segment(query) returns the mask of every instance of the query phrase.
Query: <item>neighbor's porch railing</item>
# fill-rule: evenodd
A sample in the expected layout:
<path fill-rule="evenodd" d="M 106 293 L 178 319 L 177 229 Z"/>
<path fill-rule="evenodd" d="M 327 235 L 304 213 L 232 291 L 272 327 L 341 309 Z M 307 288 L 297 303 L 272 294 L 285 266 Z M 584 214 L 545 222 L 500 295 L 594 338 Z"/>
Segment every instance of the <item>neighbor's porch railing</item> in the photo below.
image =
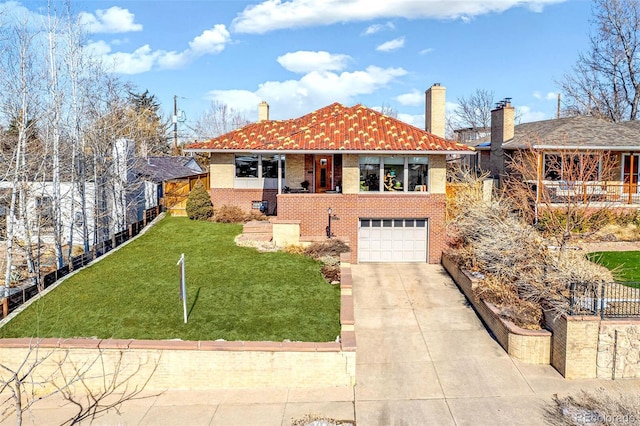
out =
<path fill-rule="evenodd" d="M 598 315 L 602 318 L 640 318 L 640 283 L 636 282 L 611 282 L 602 284 L 599 288 L 585 289 L 578 289 L 578 286 L 570 285 L 570 304 L 569 315 Z"/>
<path fill-rule="evenodd" d="M 538 194 L 540 203 L 550 202 L 551 203 L 562 203 L 571 202 L 588 204 L 586 203 L 596 202 L 616 204 L 640 204 L 640 188 L 637 184 L 604 182 L 594 181 L 543 181 Z"/>

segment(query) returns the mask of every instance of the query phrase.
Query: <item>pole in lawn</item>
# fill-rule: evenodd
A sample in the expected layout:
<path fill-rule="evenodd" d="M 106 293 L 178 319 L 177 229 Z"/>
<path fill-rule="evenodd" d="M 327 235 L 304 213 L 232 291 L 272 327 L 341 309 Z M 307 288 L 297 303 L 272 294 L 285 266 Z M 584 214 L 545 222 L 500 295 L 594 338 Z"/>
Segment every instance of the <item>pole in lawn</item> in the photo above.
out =
<path fill-rule="evenodd" d="M 186 291 L 185 268 L 185 259 L 184 252 L 176 265 L 181 265 L 180 293 L 180 298 L 183 302 L 184 322 L 186 325 L 187 321 L 187 316 L 186 295 Z"/>

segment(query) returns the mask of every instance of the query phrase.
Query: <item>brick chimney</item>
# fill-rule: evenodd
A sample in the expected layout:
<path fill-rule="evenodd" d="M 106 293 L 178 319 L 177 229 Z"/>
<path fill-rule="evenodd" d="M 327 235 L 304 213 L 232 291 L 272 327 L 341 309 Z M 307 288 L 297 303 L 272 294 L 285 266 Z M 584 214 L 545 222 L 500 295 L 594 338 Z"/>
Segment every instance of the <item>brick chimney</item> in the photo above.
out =
<path fill-rule="evenodd" d="M 503 143 L 513 139 L 514 135 L 514 113 L 515 109 L 511 105 L 511 98 L 506 98 L 496 104 L 496 108 L 491 111 L 491 138 L 490 161 L 490 171 L 494 179 L 500 179 L 504 174 L 504 158 Z"/>
<path fill-rule="evenodd" d="M 434 83 L 425 93 L 425 130 L 437 136 L 444 138 L 445 136 L 445 100 L 446 88 L 438 83 Z"/>
<path fill-rule="evenodd" d="M 259 122 L 264 121 L 268 121 L 269 119 L 269 106 L 267 102 L 263 100 L 259 105 L 258 110 L 258 120 Z"/>

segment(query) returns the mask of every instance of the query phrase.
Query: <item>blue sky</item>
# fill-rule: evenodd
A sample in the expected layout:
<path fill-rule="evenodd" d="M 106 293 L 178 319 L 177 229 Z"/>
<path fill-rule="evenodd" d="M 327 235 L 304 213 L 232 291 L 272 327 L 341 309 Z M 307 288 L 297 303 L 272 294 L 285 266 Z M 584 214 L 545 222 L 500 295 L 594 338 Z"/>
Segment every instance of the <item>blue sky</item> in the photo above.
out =
<path fill-rule="evenodd" d="M 398 110 L 400 118 L 419 126 L 424 124 L 424 90 L 437 81 L 447 87 L 448 109 L 454 108 L 456 99 L 480 89 L 493 91 L 497 100 L 508 96 L 520 111 L 522 121 L 553 118 L 556 108 L 557 81 L 570 70 L 580 51 L 587 49 L 591 3 L 587 1 L 538 0 L 448 1 L 412 0 L 341 0 L 189 1 L 169 0 L 105 1 L 72 2 L 90 31 L 89 47 L 126 79 L 158 96 L 165 114 L 172 111 L 174 94 L 188 119 L 179 133 L 183 134 L 214 100 L 220 100 L 239 110 L 245 110 L 248 119 L 257 119 L 257 104 L 264 99 L 271 105 L 271 119 L 295 117 L 335 101 L 350 105 L 361 103 L 373 108 L 385 104 Z M 27 1 L 21 4 L 29 9 L 34 3 Z"/>

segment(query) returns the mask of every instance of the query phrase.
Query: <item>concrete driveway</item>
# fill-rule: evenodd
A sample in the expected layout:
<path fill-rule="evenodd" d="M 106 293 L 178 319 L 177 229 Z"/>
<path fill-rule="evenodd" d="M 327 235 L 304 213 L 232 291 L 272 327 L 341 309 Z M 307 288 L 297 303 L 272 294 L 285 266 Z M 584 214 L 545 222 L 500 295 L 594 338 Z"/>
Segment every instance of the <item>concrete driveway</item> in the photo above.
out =
<path fill-rule="evenodd" d="M 355 401 L 356 420 L 358 425 L 527 425 L 544 424 L 544 410 L 555 393 L 565 394 L 582 389 L 606 388 L 617 391 L 637 391 L 638 381 L 609 381 L 593 380 L 567 381 L 550 366 L 527 365 L 511 358 L 489 334 L 453 281 L 441 266 L 422 264 L 352 264 L 357 350 Z"/>

